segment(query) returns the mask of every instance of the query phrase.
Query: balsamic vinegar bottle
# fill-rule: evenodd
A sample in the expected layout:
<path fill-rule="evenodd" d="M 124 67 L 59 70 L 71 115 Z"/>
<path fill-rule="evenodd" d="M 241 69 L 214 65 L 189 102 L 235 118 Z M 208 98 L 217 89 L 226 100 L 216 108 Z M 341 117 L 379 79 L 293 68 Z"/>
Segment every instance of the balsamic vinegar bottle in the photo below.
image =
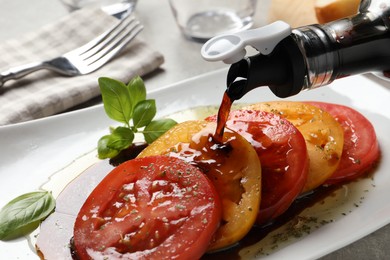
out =
<path fill-rule="evenodd" d="M 262 86 L 267 86 L 279 97 L 286 97 L 294 95 L 306 89 L 310 89 L 329 84 L 336 79 L 366 72 L 380 72 L 385 74 L 390 72 L 390 0 L 363 0 L 360 5 L 358 13 L 354 16 L 342 19 L 322 25 L 314 24 L 293 29 L 289 35 L 278 43 L 271 53 L 266 55 L 262 54 L 243 59 L 231 65 L 227 78 L 228 89 L 227 94 L 233 100 L 239 99 L 250 90 Z"/>

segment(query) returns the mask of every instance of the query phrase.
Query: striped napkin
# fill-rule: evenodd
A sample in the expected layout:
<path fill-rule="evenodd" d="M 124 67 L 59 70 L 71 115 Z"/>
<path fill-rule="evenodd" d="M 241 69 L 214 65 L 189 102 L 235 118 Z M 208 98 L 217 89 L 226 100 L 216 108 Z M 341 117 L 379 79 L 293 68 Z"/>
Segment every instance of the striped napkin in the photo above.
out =
<path fill-rule="evenodd" d="M 38 71 L 19 80 L 6 82 L 0 93 L 0 126 L 44 117 L 62 112 L 100 95 L 97 79 L 102 76 L 114 78 L 126 82 L 136 75 L 144 75 L 158 68 L 164 61 L 162 55 L 151 48 L 137 37 L 112 60 L 102 68 L 88 75 L 73 77 L 64 77 L 49 71 Z M 108 15 L 99 9 L 82 9 L 68 15 L 54 23 L 16 39 L 9 40 L 0 44 L 0 71 L 5 71 L 11 67 L 53 58 L 82 45 L 106 30 L 119 20 Z"/>

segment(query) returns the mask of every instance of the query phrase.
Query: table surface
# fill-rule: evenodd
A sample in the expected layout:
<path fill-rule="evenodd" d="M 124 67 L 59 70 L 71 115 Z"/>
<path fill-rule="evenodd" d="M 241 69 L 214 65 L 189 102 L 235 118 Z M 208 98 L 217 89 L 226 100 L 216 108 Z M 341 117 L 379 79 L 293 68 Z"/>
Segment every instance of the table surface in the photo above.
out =
<path fill-rule="evenodd" d="M 226 67 L 222 62 L 213 63 L 204 61 L 200 55 L 201 43 L 188 40 L 182 35 L 176 25 L 169 6 L 168 1 L 152 0 L 139 0 L 137 6 L 136 15 L 141 20 L 145 27 L 140 36 L 165 56 L 165 62 L 160 69 L 143 78 L 149 90 L 161 87 L 215 70 Z M 32 1 L 26 0 L 0 0 L 0 40 L 13 38 L 51 22 L 69 13 L 60 2 L 55 0 L 36 0 Z M 312 7 L 314 0 L 273 0 L 271 4 L 265 0 L 259 0 L 255 20 L 255 26 L 259 26 L 271 21 L 279 19 L 285 20 L 295 27 L 301 25 L 316 22 Z M 388 259 L 390 254 L 390 224 L 359 240 L 354 243 L 321 258 L 325 260 L 342 259 Z M 289 6 L 287 12 L 285 6 L 287 1 Z"/>

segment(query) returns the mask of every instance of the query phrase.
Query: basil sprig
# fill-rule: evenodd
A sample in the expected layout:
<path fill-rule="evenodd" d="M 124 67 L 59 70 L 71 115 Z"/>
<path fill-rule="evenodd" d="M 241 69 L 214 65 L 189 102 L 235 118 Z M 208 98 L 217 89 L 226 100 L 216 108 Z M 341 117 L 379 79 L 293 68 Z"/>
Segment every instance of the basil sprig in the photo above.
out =
<path fill-rule="evenodd" d="M 55 200 L 50 192 L 46 191 L 35 191 L 37 192 L 32 192 L 21 195 L 12 200 L 3 207 L 0 212 L 0 240 L 9 240 L 28 234 L 38 227 L 40 221 L 46 218 L 55 209 Z"/>
<path fill-rule="evenodd" d="M 151 143 L 177 123 L 171 119 L 165 119 L 153 120 L 156 114 L 156 105 L 154 99 L 146 99 L 146 89 L 143 80 L 137 76 L 130 81 L 127 85 L 122 82 L 110 78 L 104 77 L 98 79 L 105 111 L 109 118 L 124 124 L 115 128 L 111 128 L 110 134 L 101 137 L 98 142 L 98 157 L 101 159 L 112 158 L 119 154 L 119 152 L 126 149 L 132 145 L 136 133 L 141 133 L 147 143 Z"/>

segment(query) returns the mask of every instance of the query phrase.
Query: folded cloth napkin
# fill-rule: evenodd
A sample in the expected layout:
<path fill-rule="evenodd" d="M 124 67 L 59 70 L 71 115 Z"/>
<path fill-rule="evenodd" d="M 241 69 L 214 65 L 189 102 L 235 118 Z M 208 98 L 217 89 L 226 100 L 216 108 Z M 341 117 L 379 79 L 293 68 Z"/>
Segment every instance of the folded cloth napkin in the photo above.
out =
<path fill-rule="evenodd" d="M 100 76 L 109 77 L 126 82 L 136 75 L 142 76 L 158 68 L 164 62 L 161 54 L 150 48 L 147 44 L 136 38 L 112 60 L 100 69 L 88 75 L 73 77 L 66 77 L 44 70 L 35 72 L 19 80 L 6 82 L 0 94 L 0 126 L 44 117 L 64 111 L 100 95 L 99 85 L 97 81 Z M 115 24 L 118 20 L 98 9 L 83 9 L 72 13 L 54 23 L 46 26 L 37 31 L 16 39 L 9 40 L 0 44 L 0 71 L 5 71 L 11 67 L 25 64 L 30 62 L 41 61 L 57 57 L 89 41 Z"/>

